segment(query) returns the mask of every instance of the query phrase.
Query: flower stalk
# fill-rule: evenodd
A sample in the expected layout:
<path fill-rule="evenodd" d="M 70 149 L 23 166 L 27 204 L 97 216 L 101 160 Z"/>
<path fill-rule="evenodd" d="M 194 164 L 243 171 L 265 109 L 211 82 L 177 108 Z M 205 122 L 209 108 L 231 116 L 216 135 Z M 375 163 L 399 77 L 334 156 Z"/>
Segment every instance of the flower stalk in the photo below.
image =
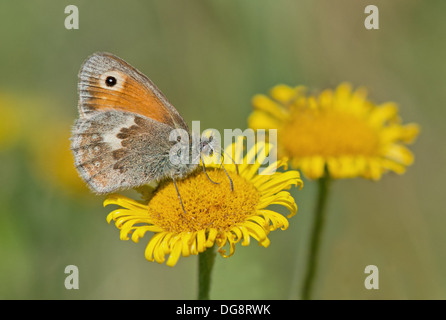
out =
<path fill-rule="evenodd" d="M 199 281 L 198 288 L 198 300 L 209 300 L 210 298 L 211 276 L 214 264 L 216 254 L 215 249 L 215 244 L 214 246 L 198 254 L 198 283 Z"/>
<path fill-rule="evenodd" d="M 328 198 L 331 180 L 326 169 L 326 174 L 318 180 L 318 191 L 317 200 L 314 218 L 314 223 L 310 243 L 310 247 L 308 255 L 306 275 L 304 279 L 304 284 L 302 290 L 302 300 L 311 300 L 314 285 L 314 281 L 317 270 L 320 246 L 326 216 L 327 198 Z"/>

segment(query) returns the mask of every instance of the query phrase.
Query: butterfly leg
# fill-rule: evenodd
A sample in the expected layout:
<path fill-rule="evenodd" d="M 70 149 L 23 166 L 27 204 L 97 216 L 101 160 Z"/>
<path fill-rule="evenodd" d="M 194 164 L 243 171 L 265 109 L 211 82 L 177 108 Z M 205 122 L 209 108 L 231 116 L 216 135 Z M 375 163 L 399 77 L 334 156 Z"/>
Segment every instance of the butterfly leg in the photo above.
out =
<path fill-rule="evenodd" d="M 221 161 L 221 167 L 222 167 L 230 182 L 231 188 L 231 192 L 235 191 L 234 190 L 233 181 L 225 168 L 223 164 L 223 161 Z M 237 165 L 233 159 L 222 149 L 221 148 L 222 153 L 220 153 L 220 157 L 223 156 L 223 158 L 225 154 L 228 155 L 234 164 L 236 168 L 237 175 L 239 175 L 239 170 Z"/>
<path fill-rule="evenodd" d="M 213 181 L 209 176 L 206 170 L 206 169 L 203 157 L 200 155 L 202 162 L 203 167 L 203 171 L 206 175 L 210 182 L 214 183 L 215 184 L 220 184 L 220 183 Z"/>
<path fill-rule="evenodd" d="M 224 167 L 223 162 L 221 162 L 221 166 L 226 174 L 230 182 L 231 187 L 231 191 L 232 193 L 234 189 L 233 185 L 233 182 L 231 178 L 228 173 Z M 219 184 L 219 183 L 212 181 L 206 171 L 203 158 L 200 154 L 202 160 L 203 166 L 203 170 L 210 181 L 214 183 L 215 184 Z M 239 174 L 238 167 L 232 159 L 231 157 L 231 159 L 236 167 L 237 174 Z"/>
<path fill-rule="evenodd" d="M 221 165 L 230 182 L 231 188 L 231 192 L 235 191 L 234 190 L 233 182 L 230 176 L 226 170 L 222 162 Z"/>
<path fill-rule="evenodd" d="M 180 195 L 176 182 L 174 177 L 172 177 L 172 181 L 173 180 L 176 191 L 181 205 L 184 213 L 187 214 L 187 212 L 186 211 Z"/>

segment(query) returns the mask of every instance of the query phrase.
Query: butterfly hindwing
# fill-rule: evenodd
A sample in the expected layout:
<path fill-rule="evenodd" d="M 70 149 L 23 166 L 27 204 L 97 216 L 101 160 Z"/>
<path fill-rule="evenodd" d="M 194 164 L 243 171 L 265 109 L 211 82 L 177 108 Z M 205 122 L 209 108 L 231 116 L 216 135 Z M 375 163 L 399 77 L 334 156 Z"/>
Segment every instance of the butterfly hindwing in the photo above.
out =
<path fill-rule="evenodd" d="M 119 110 L 143 115 L 149 118 L 175 128 L 181 128 L 188 131 L 187 125 L 176 109 L 171 105 L 162 93 L 150 79 L 121 59 L 111 54 L 105 53 L 96 53 L 89 57 L 83 64 L 79 73 L 79 82 L 78 86 L 79 94 L 79 110 L 81 117 L 88 117 L 91 112 L 113 110 Z"/>
<path fill-rule="evenodd" d="M 87 119 L 82 118 L 77 121 L 73 129 L 71 146 L 75 157 L 75 165 L 81 176 L 96 193 L 108 193 L 116 190 L 134 187 L 146 184 L 151 181 L 164 178 L 172 168 L 169 159 L 169 151 L 174 143 L 169 141 L 170 127 L 164 124 L 142 116 L 126 112 L 116 111 L 108 111 L 104 112 L 92 112 Z"/>

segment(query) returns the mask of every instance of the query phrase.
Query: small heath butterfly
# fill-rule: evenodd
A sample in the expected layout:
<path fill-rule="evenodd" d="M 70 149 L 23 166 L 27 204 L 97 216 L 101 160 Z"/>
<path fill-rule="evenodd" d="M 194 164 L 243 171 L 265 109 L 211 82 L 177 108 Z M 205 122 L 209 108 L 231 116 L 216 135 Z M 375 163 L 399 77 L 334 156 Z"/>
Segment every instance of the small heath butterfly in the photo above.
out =
<path fill-rule="evenodd" d="M 140 72 L 121 59 L 109 53 L 95 53 L 84 62 L 80 69 L 78 87 L 79 101 L 78 105 L 79 117 L 72 130 L 71 145 L 75 160 L 75 165 L 80 175 L 94 192 L 101 194 L 113 192 L 117 190 L 137 187 L 151 182 L 170 178 L 174 181 L 185 177 L 196 169 L 203 154 L 212 154 L 215 146 L 212 136 L 199 140 L 194 140 L 185 121 L 151 80 Z M 189 150 L 187 157 L 191 161 L 180 161 L 185 158 L 181 150 Z M 174 129 L 187 134 L 175 135 L 173 140 L 171 134 Z M 175 145 L 177 151 L 172 155 L 171 150 Z M 182 144 L 187 148 L 177 148 Z M 178 195 L 182 206 L 181 198 L 177 189 Z M 172 161 L 176 156 L 178 161 Z"/>

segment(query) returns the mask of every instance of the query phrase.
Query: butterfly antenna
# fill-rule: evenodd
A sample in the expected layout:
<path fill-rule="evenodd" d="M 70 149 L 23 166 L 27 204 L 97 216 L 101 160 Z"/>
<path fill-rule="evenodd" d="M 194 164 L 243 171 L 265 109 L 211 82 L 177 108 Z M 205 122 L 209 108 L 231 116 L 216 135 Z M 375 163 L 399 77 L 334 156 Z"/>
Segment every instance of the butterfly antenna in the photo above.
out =
<path fill-rule="evenodd" d="M 184 213 L 187 214 L 187 212 L 186 211 L 180 195 L 176 182 L 174 177 L 172 177 L 172 181 L 173 180 L 176 191 L 181 205 Z"/>
<path fill-rule="evenodd" d="M 209 176 L 206 170 L 206 169 L 205 165 L 204 160 L 201 154 L 200 155 L 202 161 L 203 171 L 206 175 L 210 182 L 212 182 L 214 184 L 220 184 L 220 183 L 213 181 Z"/>
<path fill-rule="evenodd" d="M 229 154 L 225 152 L 223 148 L 221 148 L 222 153 L 221 153 L 223 156 L 224 158 L 224 155 L 228 156 L 231 160 L 234 165 L 235 165 L 236 169 L 237 175 L 239 175 L 239 171 L 238 166 L 237 164 Z"/>
<path fill-rule="evenodd" d="M 230 182 L 231 188 L 231 192 L 235 191 L 234 190 L 233 181 L 232 179 L 225 168 L 222 161 L 221 162 L 221 167 L 222 167 Z M 232 158 L 230 157 L 233 163 L 235 164 L 236 168 L 237 174 L 239 174 L 238 168 L 236 164 Z M 214 152 L 216 152 L 217 151 L 213 148 L 210 149 Z M 220 150 L 222 150 L 225 155 L 226 153 L 223 149 Z M 220 159 L 222 155 L 224 156 L 221 152 L 220 155 Z"/>

